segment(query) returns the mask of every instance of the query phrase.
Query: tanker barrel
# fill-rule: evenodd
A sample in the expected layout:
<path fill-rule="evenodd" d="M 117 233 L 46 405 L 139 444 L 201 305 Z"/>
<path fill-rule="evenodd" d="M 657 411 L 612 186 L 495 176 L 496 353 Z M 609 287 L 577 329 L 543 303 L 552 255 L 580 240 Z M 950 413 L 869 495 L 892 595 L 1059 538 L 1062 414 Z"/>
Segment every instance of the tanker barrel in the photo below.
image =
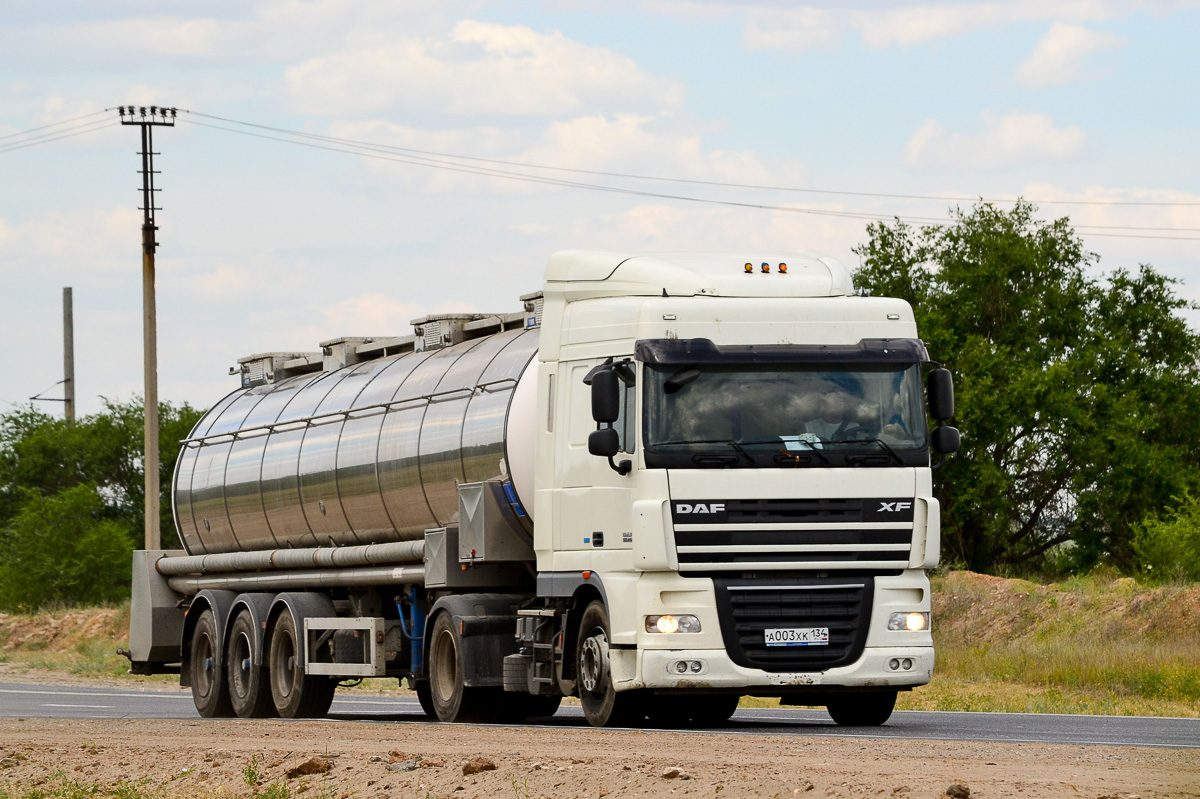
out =
<path fill-rule="evenodd" d="M 199 421 L 181 451 L 173 481 L 172 501 L 180 540 L 191 557 L 244 554 L 227 560 L 163 561 L 163 574 L 228 573 L 270 569 L 335 568 L 417 560 L 420 554 L 388 554 L 370 547 L 422 541 L 425 531 L 458 523 L 458 484 L 496 480 L 502 482 L 515 515 L 530 533 L 537 370 L 535 364 L 540 330 L 509 329 L 438 348 L 409 351 L 357 362 L 329 371 L 299 373 L 239 389 L 221 401 Z"/>

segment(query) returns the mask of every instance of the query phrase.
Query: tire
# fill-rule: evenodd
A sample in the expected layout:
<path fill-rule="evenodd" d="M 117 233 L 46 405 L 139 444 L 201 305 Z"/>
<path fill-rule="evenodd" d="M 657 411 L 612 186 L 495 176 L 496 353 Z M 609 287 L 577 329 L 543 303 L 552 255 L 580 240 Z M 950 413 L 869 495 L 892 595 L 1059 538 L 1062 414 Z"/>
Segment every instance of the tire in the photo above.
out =
<path fill-rule="evenodd" d="M 261 662 L 261 654 L 257 650 L 256 637 L 253 620 L 248 612 L 244 611 L 236 616 L 229 629 L 224 662 L 224 671 L 233 712 L 240 718 L 261 718 L 274 715 L 275 709 L 271 694 L 267 669 L 260 665 L 255 665 L 255 661 Z"/>
<path fill-rule="evenodd" d="M 503 709 L 504 690 L 497 688 L 470 688 L 463 685 L 465 677 L 462 657 L 463 645 L 458 628 L 449 613 L 439 613 L 433 624 L 428 651 L 430 700 L 437 718 L 444 722 L 463 722 L 486 723 L 494 721 Z"/>
<path fill-rule="evenodd" d="M 828 703 L 827 710 L 835 722 L 841 726 L 880 726 L 888 720 L 893 711 L 897 695 L 897 691 L 877 691 L 871 692 L 846 694 Z"/>
<path fill-rule="evenodd" d="M 337 684 L 326 676 L 305 674 L 299 656 L 302 644 L 295 620 L 290 612 L 285 610 L 277 616 L 271 631 L 268 662 L 269 666 L 268 673 L 273 705 L 281 718 L 315 718 L 327 715 Z"/>
<path fill-rule="evenodd" d="M 421 708 L 428 718 L 438 718 L 433 704 L 430 686 L 428 682 L 417 683 L 415 690 Z"/>
<path fill-rule="evenodd" d="M 194 628 L 191 643 L 189 667 L 191 676 L 191 688 L 194 704 L 202 718 L 228 718 L 234 715 L 219 653 L 220 649 L 215 616 L 210 608 L 201 613 Z"/>
<path fill-rule="evenodd" d="M 578 683 L 578 691 L 585 717 L 593 727 L 638 726 L 645 717 L 646 709 L 645 694 L 635 691 L 617 692 L 612 681 L 608 642 L 610 633 L 610 627 L 604 603 L 598 600 L 588 605 L 581 618 L 576 655 L 576 672 Z"/>

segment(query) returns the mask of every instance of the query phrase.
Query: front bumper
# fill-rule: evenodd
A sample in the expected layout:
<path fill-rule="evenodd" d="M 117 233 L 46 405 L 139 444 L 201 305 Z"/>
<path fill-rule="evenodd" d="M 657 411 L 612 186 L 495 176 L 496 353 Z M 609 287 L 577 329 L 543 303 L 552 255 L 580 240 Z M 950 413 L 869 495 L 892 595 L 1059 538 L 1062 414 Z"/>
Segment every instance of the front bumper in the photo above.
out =
<path fill-rule="evenodd" d="M 732 662 L 724 650 L 692 649 L 668 650 L 641 650 L 638 654 L 637 673 L 641 678 L 619 688 L 684 689 L 737 689 L 749 693 L 787 692 L 791 689 L 842 687 L 883 687 L 910 688 L 926 684 L 931 680 L 934 663 L 933 647 L 920 647 L 868 647 L 854 664 L 813 673 L 793 672 L 771 672 L 743 667 Z M 679 662 L 687 663 L 690 669 L 685 673 L 677 673 L 676 668 Z M 700 672 L 692 672 L 691 663 L 703 664 Z M 900 669 L 888 668 L 894 660 L 902 664 Z M 911 668 L 902 669 L 905 661 L 911 662 Z"/>

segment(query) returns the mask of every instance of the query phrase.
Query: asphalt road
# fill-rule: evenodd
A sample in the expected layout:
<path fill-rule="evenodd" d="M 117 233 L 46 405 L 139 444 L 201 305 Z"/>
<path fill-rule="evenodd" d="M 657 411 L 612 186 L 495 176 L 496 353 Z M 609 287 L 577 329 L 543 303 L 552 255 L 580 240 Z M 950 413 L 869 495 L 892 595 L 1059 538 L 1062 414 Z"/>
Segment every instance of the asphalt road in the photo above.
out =
<path fill-rule="evenodd" d="M 851 737 L 1000 742 L 1032 742 L 1077 745 L 1104 745 L 1200 749 L 1200 719 L 1028 714 L 897 711 L 883 727 L 859 728 L 836 726 L 823 710 L 779 708 L 775 709 L 740 709 L 720 731 L 725 734 L 779 734 L 812 737 Z M 176 689 L 145 691 L 105 687 L 58 686 L 0 682 L 0 717 L 96 719 L 141 718 L 194 720 L 198 717 L 189 692 Z M 429 723 L 414 698 L 356 696 L 344 693 L 337 695 L 330 713 L 331 720 L 385 723 Z M 585 726 L 580 708 L 565 706 L 545 724 L 553 726 Z M 692 729 L 678 732 L 706 732 Z"/>

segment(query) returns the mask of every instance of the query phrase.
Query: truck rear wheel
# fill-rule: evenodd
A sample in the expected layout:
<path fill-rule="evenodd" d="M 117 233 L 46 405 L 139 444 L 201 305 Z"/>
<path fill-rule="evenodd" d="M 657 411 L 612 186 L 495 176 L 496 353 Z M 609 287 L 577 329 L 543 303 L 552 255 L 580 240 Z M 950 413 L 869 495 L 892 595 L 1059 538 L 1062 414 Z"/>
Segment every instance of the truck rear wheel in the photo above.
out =
<path fill-rule="evenodd" d="M 897 690 L 845 694 L 828 703 L 827 710 L 835 722 L 841 726 L 879 726 L 885 723 L 892 714 L 897 696 Z"/>
<path fill-rule="evenodd" d="M 196 709 L 203 718 L 226 718 L 234 715 L 219 653 L 220 649 L 215 615 L 211 609 L 206 609 L 200 614 L 193 631 L 190 654 L 191 690 Z"/>
<path fill-rule="evenodd" d="M 300 657 L 302 642 L 298 633 L 296 623 L 291 613 L 285 610 L 276 619 L 270 638 L 269 659 L 269 679 L 271 694 L 276 711 L 282 718 L 315 718 L 327 715 L 337 684 L 325 676 L 306 674 Z"/>
<path fill-rule="evenodd" d="M 273 715 L 275 710 L 266 669 L 261 665 L 261 654 L 257 650 L 257 639 L 253 621 L 248 611 L 243 611 L 236 616 L 230 627 L 225 660 L 225 674 L 233 711 L 240 718 L 259 718 Z"/>
<path fill-rule="evenodd" d="M 576 659 L 578 690 L 585 717 L 592 726 L 637 726 L 645 716 L 645 696 L 640 692 L 617 692 L 613 684 L 609 651 L 610 625 L 603 602 L 596 600 L 587 606 L 581 618 Z"/>
<path fill-rule="evenodd" d="M 463 664 L 463 644 L 458 627 L 449 613 L 438 614 L 432 628 L 429 651 L 429 682 L 431 702 L 438 719 L 444 722 L 493 722 L 501 710 L 503 691 L 497 688 L 468 687 L 464 684 L 466 677 Z"/>

